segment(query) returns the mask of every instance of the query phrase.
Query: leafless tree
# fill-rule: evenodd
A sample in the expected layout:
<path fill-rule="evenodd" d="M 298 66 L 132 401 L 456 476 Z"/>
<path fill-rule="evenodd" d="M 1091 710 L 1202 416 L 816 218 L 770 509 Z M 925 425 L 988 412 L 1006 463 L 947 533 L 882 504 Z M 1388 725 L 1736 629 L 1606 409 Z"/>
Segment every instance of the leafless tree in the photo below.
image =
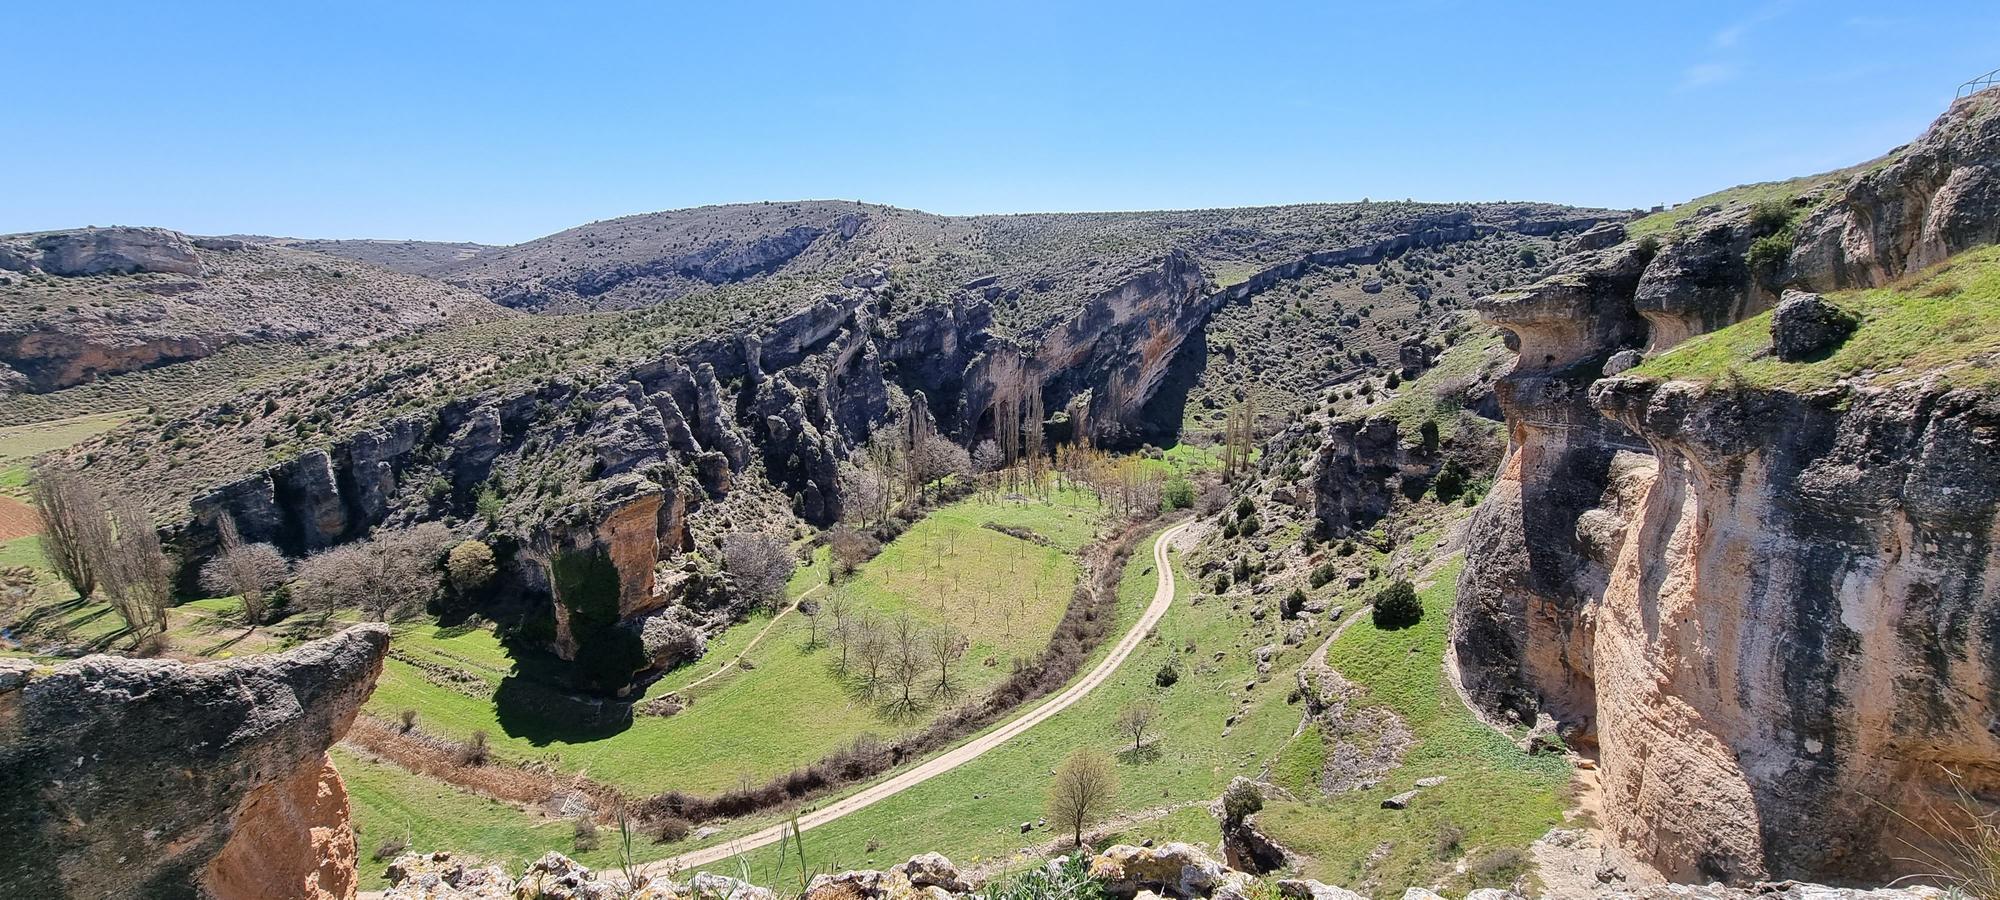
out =
<path fill-rule="evenodd" d="M 1048 817 L 1055 823 L 1072 833 L 1076 845 L 1081 848 L 1083 831 L 1107 811 L 1117 791 L 1117 780 L 1112 762 L 1103 752 L 1080 747 L 1069 756 L 1058 770 L 1050 787 L 1048 799 Z"/>
<path fill-rule="evenodd" d="M 843 673 L 848 669 L 850 653 L 854 643 L 856 621 L 851 605 L 844 593 L 837 590 L 824 606 L 824 613 L 830 620 L 829 637 L 838 651 L 837 669 Z"/>
<path fill-rule="evenodd" d="M 820 646 L 819 638 L 820 634 L 820 618 L 824 611 L 822 606 L 818 601 L 807 598 L 799 601 L 798 610 L 806 619 L 809 629 L 807 648 L 809 650 Z"/>
<path fill-rule="evenodd" d="M 839 480 L 843 516 L 851 521 L 864 526 L 885 518 L 888 505 L 888 486 L 871 459 L 859 464 L 843 464 L 840 469 Z"/>
<path fill-rule="evenodd" d="M 924 647 L 929 665 L 935 667 L 937 679 L 932 689 L 933 695 L 941 697 L 954 696 L 958 690 L 953 677 L 957 663 L 965 656 L 969 645 L 964 636 L 946 626 L 929 630 L 924 637 Z"/>
<path fill-rule="evenodd" d="M 276 547 L 268 543 L 239 544 L 226 548 L 203 566 L 200 572 L 200 581 L 204 590 L 215 596 L 240 596 L 246 624 L 254 625 L 269 621 L 269 596 L 285 584 L 291 573 L 291 564 Z"/>
<path fill-rule="evenodd" d="M 774 606 L 783 596 L 786 585 L 798 564 L 787 540 L 768 531 L 732 531 L 724 539 L 722 547 L 724 566 L 740 596 L 751 607 Z"/>
<path fill-rule="evenodd" d="M 1131 735 L 1134 742 L 1132 750 L 1136 753 L 1142 748 L 1145 734 L 1157 717 L 1158 711 L 1157 707 L 1151 703 L 1142 701 L 1126 706 L 1119 714 L 1117 725 L 1120 731 Z"/>
<path fill-rule="evenodd" d="M 135 634 L 142 636 L 164 632 L 167 622 L 167 612 L 172 600 L 172 565 L 163 551 L 154 524 L 146 510 L 129 495 L 118 495 L 111 500 L 109 520 L 113 532 L 108 554 L 101 567 L 101 586 Z"/>
<path fill-rule="evenodd" d="M 922 628 L 908 613 L 902 613 L 888 623 L 885 630 L 889 645 L 889 674 L 899 692 L 892 706 L 904 713 L 912 712 L 919 707 L 915 692 L 927 669 Z"/>
<path fill-rule="evenodd" d="M 81 598 L 88 598 L 94 593 L 102 575 L 98 568 L 108 555 L 111 539 L 109 520 L 100 494 L 84 479 L 56 465 L 41 464 L 34 467 L 30 481 L 31 493 L 43 530 L 40 540 L 42 551 L 49 564 Z"/>
<path fill-rule="evenodd" d="M 927 490 L 928 485 L 940 479 L 950 476 L 961 476 L 971 473 L 971 460 L 966 450 L 943 436 L 931 434 L 911 449 L 909 462 L 913 481 Z"/>
<path fill-rule="evenodd" d="M 854 622 L 855 633 L 851 639 L 857 669 L 862 678 L 862 690 L 865 695 L 873 696 L 879 689 L 891 656 L 890 643 L 881 622 L 870 617 L 857 617 Z"/>
<path fill-rule="evenodd" d="M 1002 454 L 996 442 L 989 438 L 977 443 L 970 454 L 971 470 L 976 473 L 992 472 L 1000 468 L 1004 461 Z"/>
<path fill-rule="evenodd" d="M 359 606 L 369 618 L 386 621 L 423 607 L 438 595 L 443 582 L 440 560 L 452 538 L 449 529 L 438 523 L 425 523 L 411 528 L 382 532 L 366 540 L 333 548 L 311 556 L 299 565 L 293 589 L 305 603 L 321 610 L 324 617 L 341 607 Z"/>
<path fill-rule="evenodd" d="M 877 552 L 879 544 L 870 537 L 845 526 L 836 526 L 828 532 L 829 560 L 833 563 L 835 572 L 841 577 L 850 575 Z"/>

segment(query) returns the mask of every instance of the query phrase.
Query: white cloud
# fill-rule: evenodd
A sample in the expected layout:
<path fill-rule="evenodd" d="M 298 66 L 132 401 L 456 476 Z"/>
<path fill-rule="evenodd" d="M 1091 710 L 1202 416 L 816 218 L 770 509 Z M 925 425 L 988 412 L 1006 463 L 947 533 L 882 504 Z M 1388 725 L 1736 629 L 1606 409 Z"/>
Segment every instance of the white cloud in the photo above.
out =
<path fill-rule="evenodd" d="M 1684 70 L 1679 90 L 1693 90 L 1725 83 L 1734 79 L 1740 74 L 1740 67 L 1732 63 L 1711 62 L 1693 65 Z"/>
<path fill-rule="evenodd" d="M 1711 42 L 1715 49 L 1728 49 L 1737 46 L 1752 30 L 1781 16 L 1791 5 L 1790 0 L 1778 0 L 1759 7 L 1748 16 L 1717 31 L 1713 36 Z"/>

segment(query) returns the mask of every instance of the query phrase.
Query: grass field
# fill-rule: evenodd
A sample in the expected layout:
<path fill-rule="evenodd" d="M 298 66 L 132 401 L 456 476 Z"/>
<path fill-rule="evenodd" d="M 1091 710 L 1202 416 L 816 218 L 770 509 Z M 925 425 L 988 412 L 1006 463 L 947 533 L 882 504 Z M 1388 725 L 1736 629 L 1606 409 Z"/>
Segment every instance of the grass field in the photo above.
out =
<path fill-rule="evenodd" d="M 949 700 L 938 699 L 916 716 L 893 716 L 833 670 L 834 652 L 825 642 L 811 648 L 808 618 L 793 612 L 783 617 L 748 655 L 752 667 L 731 666 L 709 679 L 772 621 L 765 613 L 720 634 L 703 661 L 670 674 L 647 689 L 648 700 L 678 691 L 694 703 L 672 717 L 637 716 L 628 724 L 598 721 L 597 711 L 513 675 L 513 664 L 492 632 L 419 625 L 399 631 L 368 712 L 392 720 L 404 709 L 416 709 L 421 730 L 457 740 L 487 730 L 497 754 L 515 760 L 542 760 L 643 795 L 673 789 L 706 794 L 775 776 L 828 754 L 867 733 L 886 738 L 919 727 Z M 886 616 L 906 611 L 921 621 L 951 624 L 971 640 L 958 687 L 968 696 L 1003 678 L 1012 658 L 1030 656 L 1046 643 L 1070 598 L 1079 571 L 1073 555 L 1094 533 L 1098 514 L 1088 494 L 1068 491 L 1049 500 L 963 501 L 932 513 L 836 589 L 854 603 Z M 1047 547 L 984 527 L 986 521 L 1030 528 L 1050 542 Z M 799 570 L 789 590 L 796 597 L 823 581 L 823 569 L 816 566 Z M 434 674 L 439 667 L 473 675 L 490 690 L 468 690 Z"/>
<path fill-rule="evenodd" d="M 78 416 L 71 418 L 0 427 L 0 495 L 18 498 L 26 497 L 28 467 L 33 457 L 42 453 L 67 447 L 117 426 L 133 414 L 130 410 Z"/>
<path fill-rule="evenodd" d="M 945 850 L 961 866 L 1006 859 L 1056 838 L 1045 828 L 1022 835 L 1019 825 L 1042 818 L 1049 773 L 1076 747 L 1094 747 L 1116 755 L 1120 785 L 1117 804 L 1119 819 L 1143 818 L 1132 825 L 1113 824 L 1106 830 L 1142 839 L 1198 841 L 1212 845 L 1220 838 L 1216 823 L 1198 806 L 1214 798 L 1234 775 L 1259 775 L 1271 751 L 1285 742 L 1298 724 L 1298 709 L 1287 702 L 1292 685 L 1285 672 L 1304 658 L 1313 642 L 1282 649 L 1272 679 L 1259 683 L 1250 651 L 1271 641 L 1275 623 L 1257 624 L 1212 596 L 1196 603 L 1192 579 L 1182 576 L 1174 609 L 1113 677 L 1078 704 L 964 766 L 805 835 L 806 857 L 813 868 L 883 866 L 927 850 Z M 1119 621 L 1111 633 L 1120 635 L 1151 597 L 1155 583 L 1149 540 L 1136 551 L 1121 583 Z M 1157 703 L 1161 715 L 1144 752 L 1132 754 L 1129 736 L 1118 734 L 1111 724 L 1123 708 L 1139 700 Z M 1177 662 L 1182 677 L 1170 687 L 1159 687 L 1154 676 L 1170 659 Z M 775 866 L 775 849 L 767 848 L 751 856 L 753 873 Z M 1224 727 L 1231 714 L 1239 715 L 1234 727 Z"/>
<path fill-rule="evenodd" d="M 1822 360 L 1791 363 L 1766 354 L 1771 345 L 1770 312 L 1685 342 L 1645 362 L 1628 374 L 1666 380 L 1725 381 L 1752 387 L 1806 390 L 1829 386 L 1844 378 L 1866 373 L 1874 384 L 1887 384 L 1934 375 L 1953 387 L 1990 388 L 1996 384 L 1995 356 L 2000 354 L 2000 247 L 1986 247 L 1960 254 L 1947 262 L 1882 288 L 1828 294 L 1827 301 L 1859 317 L 1859 327 L 1845 342 Z"/>
<path fill-rule="evenodd" d="M 1270 803 L 1257 821 L 1282 844 L 1309 857 L 1305 875 L 1382 897 L 1445 878 L 1455 894 L 1481 886 L 1504 887 L 1528 865 L 1523 850 L 1561 820 L 1570 767 L 1561 756 L 1529 756 L 1470 714 L 1445 679 L 1442 666 L 1459 565 L 1455 560 L 1438 571 L 1431 586 L 1421 592 L 1425 613 L 1419 625 L 1395 631 L 1377 630 L 1370 621 L 1358 621 L 1330 647 L 1327 663 L 1368 691 L 1368 698 L 1401 716 L 1416 739 L 1399 766 L 1378 786 L 1324 800 Z M 1425 789 L 1407 811 L 1381 809 L 1383 798 L 1411 789 L 1418 777 L 1447 776 L 1445 784 Z M 1465 858 L 1466 872 L 1453 875 L 1454 861 Z"/>

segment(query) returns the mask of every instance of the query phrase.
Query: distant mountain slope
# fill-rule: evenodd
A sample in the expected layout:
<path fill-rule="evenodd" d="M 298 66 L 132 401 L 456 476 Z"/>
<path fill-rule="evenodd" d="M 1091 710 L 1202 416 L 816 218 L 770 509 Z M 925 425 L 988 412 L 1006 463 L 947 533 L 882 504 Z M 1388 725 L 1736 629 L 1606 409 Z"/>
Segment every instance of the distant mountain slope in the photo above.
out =
<path fill-rule="evenodd" d="M 361 344 L 441 325 L 488 321 L 514 314 L 476 295 L 436 281 L 288 247 L 221 238 L 197 238 L 154 228 L 104 228 L 0 237 L 0 390 L 42 392 L 72 386 L 113 374 L 206 357 L 224 347 L 248 342 L 287 342 L 323 345 Z"/>
<path fill-rule="evenodd" d="M 435 275 L 484 254 L 501 248 L 479 243 L 408 240 L 342 239 L 274 239 L 273 242 L 298 249 L 363 262 L 393 271 L 421 275 Z"/>
<path fill-rule="evenodd" d="M 713 206 L 600 221 L 514 246 L 483 251 L 438 270 L 439 275 L 512 307 L 547 312 L 628 309 L 660 304 L 721 285 L 791 277 L 787 288 L 829 292 L 877 277 L 893 277 L 901 295 L 936 296 L 963 289 L 979 291 L 994 302 L 994 322 L 1007 332 L 1030 334 L 1052 326 L 1074 309 L 1079 301 L 1132 267 L 1176 249 L 1190 253 L 1212 279 L 1227 284 L 1269 267 L 1293 262 L 1311 252 L 1409 233 L 1476 222 L 1525 233 L 1545 233 L 1606 217 L 1607 212 L 1528 203 L 1474 204 L 1352 203 L 1213 210 L 952 217 L 847 201 L 805 201 Z"/>

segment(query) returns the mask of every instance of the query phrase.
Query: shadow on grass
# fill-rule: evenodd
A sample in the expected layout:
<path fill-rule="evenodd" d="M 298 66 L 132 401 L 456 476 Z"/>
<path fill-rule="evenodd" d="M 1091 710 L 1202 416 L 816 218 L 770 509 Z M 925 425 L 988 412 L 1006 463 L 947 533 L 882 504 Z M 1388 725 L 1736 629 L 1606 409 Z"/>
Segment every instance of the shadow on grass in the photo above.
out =
<path fill-rule="evenodd" d="M 525 739 L 537 747 L 553 743 L 582 743 L 609 738 L 630 728 L 633 723 L 632 703 L 620 699 L 574 695 L 540 682 L 518 668 L 501 681 L 494 695 L 495 709 L 499 725 L 507 735 Z"/>
<path fill-rule="evenodd" d="M 1144 745 L 1137 748 L 1127 748 L 1117 753 L 1117 758 L 1120 762 L 1133 765 L 1144 765 L 1156 762 L 1163 758 L 1163 753 L 1157 743 L 1149 741 Z"/>

